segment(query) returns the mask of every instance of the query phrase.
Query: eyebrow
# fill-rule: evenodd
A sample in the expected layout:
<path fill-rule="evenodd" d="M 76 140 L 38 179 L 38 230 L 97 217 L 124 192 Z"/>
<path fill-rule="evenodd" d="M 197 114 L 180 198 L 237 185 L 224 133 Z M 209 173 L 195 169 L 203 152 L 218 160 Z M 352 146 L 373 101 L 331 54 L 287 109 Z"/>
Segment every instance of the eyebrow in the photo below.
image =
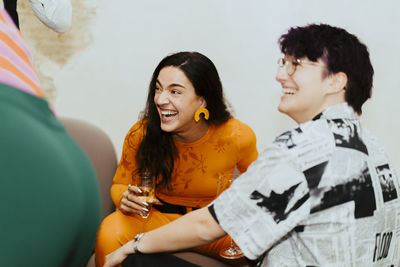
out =
<path fill-rule="evenodd" d="M 180 87 L 185 89 L 185 87 L 183 85 L 175 83 L 173 83 L 168 86 L 169 88 L 172 87 Z M 156 83 L 159 83 L 157 84 L 162 85 L 157 78 Z"/>

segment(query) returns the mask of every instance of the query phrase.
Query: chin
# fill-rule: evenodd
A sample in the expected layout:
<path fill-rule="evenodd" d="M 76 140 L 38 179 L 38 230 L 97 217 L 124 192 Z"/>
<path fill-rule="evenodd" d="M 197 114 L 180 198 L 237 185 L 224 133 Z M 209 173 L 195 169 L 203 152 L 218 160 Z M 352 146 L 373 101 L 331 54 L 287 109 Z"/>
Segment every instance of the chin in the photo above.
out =
<path fill-rule="evenodd" d="M 288 109 L 283 105 L 281 104 L 283 103 L 279 104 L 277 109 L 278 109 L 279 112 L 286 114 L 288 114 Z"/>
<path fill-rule="evenodd" d="M 299 123 L 293 115 L 297 114 L 296 113 L 296 112 L 287 107 L 279 105 L 278 107 L 278 111 L 281 113 L 286 115 L 298 123 Z"/>
<path fill-rule="evenodd" d="M 172 131 L 176 128 L 174 127 L 173 127 L 166 125 L 161 124 L 161 127 L 160 127 L 162 131 L 167 132 L 174 132 Z"/>

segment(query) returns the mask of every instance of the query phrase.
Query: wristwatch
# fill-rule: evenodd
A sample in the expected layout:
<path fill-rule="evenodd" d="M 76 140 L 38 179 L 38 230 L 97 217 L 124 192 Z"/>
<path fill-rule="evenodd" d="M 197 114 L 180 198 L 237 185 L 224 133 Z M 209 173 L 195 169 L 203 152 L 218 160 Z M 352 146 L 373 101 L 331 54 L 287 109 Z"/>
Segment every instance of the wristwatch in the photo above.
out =
<path fill-rule="evenodd" d="M 143 236 L 145 233 L 143 232 L 138 234 L 134 237 L 133 248 L 135 253 L 137 254 L 141 254 L 141 253 L 138 248 L 138 244 L 140 240 Z"/>

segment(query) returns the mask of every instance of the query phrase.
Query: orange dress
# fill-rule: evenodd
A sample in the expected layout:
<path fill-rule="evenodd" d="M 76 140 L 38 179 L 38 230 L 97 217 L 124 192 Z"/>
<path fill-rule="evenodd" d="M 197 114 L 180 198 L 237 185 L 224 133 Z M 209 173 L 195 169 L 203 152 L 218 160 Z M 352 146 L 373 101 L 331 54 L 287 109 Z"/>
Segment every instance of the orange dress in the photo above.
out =
<path fill-rule="evenodd" d="M 245 172 L 247 168 L 257 157 L 256 138 L 254 133 L 250 127 L 236 119 L 232 118 L 220 126 L 210 126 L 205 136 L 193 143 L 187 143 L 175 142 L 178 152 L 178 157 L 175 161 L 174 169 L 171 180 L 171 189 L 156 190 L 156 197 L 165 202 L 176 205 L 198 208 L 206 206 L 216 197 L 218 178 L 221 174 L 233 173 L 235 166 L 241 172 Z M 126 215 L 118 210 L 104 219 L 99 229 L 96 246 L 96 266 L 103 266 L 106 255 L 117 249 L 127 242 L 133 239 L 136 234 L 157 228 L 178 218 L 183 215 L 178 214 L 162 213 L 152 208 L 148 218 L 144 219 L 137 215 Z M 111 195 L 116 207 L 119 207 L 123 192 L 127 190 L 128 184 L 135 184 L 137 177 L 136 172 L 137 166 L 135 158 L 137 149 L 142 139 L 144 130 L 140 120 L 129 131 L 124 142 L 122 156 L 111 187 Z M 217 257 L 220 249 L 229 245 L 229 238 L 224 237 L 211 244 L 195 248 L 198 252 Z"/>

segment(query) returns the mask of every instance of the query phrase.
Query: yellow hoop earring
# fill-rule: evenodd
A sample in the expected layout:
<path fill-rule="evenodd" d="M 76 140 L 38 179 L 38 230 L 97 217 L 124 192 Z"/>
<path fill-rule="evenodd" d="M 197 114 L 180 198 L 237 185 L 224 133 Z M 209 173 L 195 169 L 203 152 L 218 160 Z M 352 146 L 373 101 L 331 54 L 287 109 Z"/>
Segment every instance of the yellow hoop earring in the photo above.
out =
<path fill-rule="evenodd" d="M 203 113 L 204 115 L 204 119 L 207 120 L 209 119 L 209 111 L 205 108 L 199 108 L 196 112 L 194 118 L 197 123 L 200 119 L 200 114 Z"/>

